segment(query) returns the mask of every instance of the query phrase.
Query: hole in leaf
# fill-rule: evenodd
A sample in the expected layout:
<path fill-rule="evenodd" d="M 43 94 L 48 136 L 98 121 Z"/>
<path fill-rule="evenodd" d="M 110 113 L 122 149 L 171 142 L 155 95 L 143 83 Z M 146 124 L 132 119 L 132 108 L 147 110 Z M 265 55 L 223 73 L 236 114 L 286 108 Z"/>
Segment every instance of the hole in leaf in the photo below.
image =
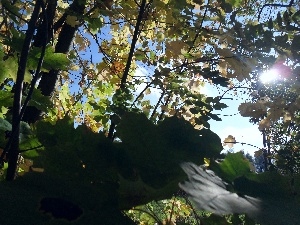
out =
<path fill-rule="evenodd" d="M 45 212 L 43 213 L 48 213 L 52 215 L 54 218 L 59 219 L 65 219 L 70 221 L 78 219 L 82 214 L 83 212 L 81 208 L 73 203 L 69 201 L 60 198 L 46 197 L 40 201 L 40 206 L 39 210 Z"/>

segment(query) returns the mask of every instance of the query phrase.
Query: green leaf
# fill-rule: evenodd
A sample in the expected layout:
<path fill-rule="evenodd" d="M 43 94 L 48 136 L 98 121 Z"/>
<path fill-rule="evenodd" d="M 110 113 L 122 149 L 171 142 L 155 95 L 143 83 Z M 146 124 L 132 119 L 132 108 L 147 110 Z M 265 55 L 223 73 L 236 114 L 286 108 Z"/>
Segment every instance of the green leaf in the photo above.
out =
<path fill-rule="evenodd" d="M 213 107 L 215 110 L 221 110 L 228 107 L 229 106 L 224 103 L 218 102 L 214 104 Z"/>
<path fill-rule="evenodd" d="M 13 103 L 13 93 L 10 92 L 12 91 L 6 90 L 0 90 L 0 106 L 3 107 L 10 107 Z"/>
<path fill-rule="evenodd" d="M 142 180 L 151 186 L 156 188 L 173 180 L 180 174 L 179 162 L 184 161 L 194 161 L 203 162 L 203 157 L 211 157 L 219 154 L 222 149 L 221 142 L 218 136 L 211 131 L 206 129 L 200 131 L 193 128 L 193 126 L 185 120 L 174 117 L 167 118 L 158 125 L 156 126 L 149 121 L 143 114 L 128 113 L 122 117 L 121 121 L 117 128 L 117 131 L 120 138 L 133 163 L 138 166 Z M 157 173 L 160 173 L 160 179 L 157 179 Z M 167 158 L 169 160 L 163 160 Z"/>
<path fill-rule="evenodd" d="M 188 53 L 183 53 L 183 56 L 187 59 L 193 59 L 194 57 L 192 54 Z"/>
<path fill-rule="evenodd" d="M 42 111 L 45 112 L 49 111 L 49 109 L 51 109 L 53 104 L 52 103 L 49 97 L 42 94 L 40 89 L 34 89 L 31 99 L 28 104 L 29 106 L 33 106 Z"/>
<path fill-rule="evenodd" d="M 10 46 L 13 50 L 18 52 L 20 53 L 23 47 L 23 43 L 25 38 L 25 34 L 19 31 L 13 27 L 10 30 L 11 34 L 12 32 L 12 36 L 13 37 L 4 39 L 3 44 Z"/>
<path fill-rule="evenodd" d="M 142 61 L 144 58 L 145 60 L 145 54 L 143 53 L 138 54 L 140 53 L 136 53 L 135 55 L 136 59 Z"/>
<path fill-rule="evenodd" d="M 214 120 L 218 121 L 222 121 L 222 119 L 218 116 L 214 114 L 210 113 L 207 115 L 212 118 Z"/>
<path fill-rule="evenodd" d="M 51 47 L 53 46 L 47 46 L 45 53 L 44 60 L 42 66 L 42 68 L 46 70 L 57 69 L 63 70 L 67 68 L 70 62 L 66 54 L 60 53 L 55 53 L 53 48 Z M 36 69 L 39 59 L 41 55 L 41 48 L 35 47 L 30 51 L 28 60 L 27 65 L 28 68 L 34 70 Z"/>
<path fill-rule="evenodd" d="M 17 59 L 17 57 L 5 56 L 5 55 L 0 47 L 0 58 L 4 60 L 1 60 L 0 63 L 0 83 L 3 83 L 5 80 L 10 78 L 14 80 L 14 81 L 16 80 L 18 64 Z M 9 95 L 6 92 L 5 96 Z M 1 95 L 0 99 L 2 97 Z"/>
<path fill-rule="evenodd" d="M 155 60 L 156 59 L 156 55 L 155 51 L 150 51 L 150 58 L 151 60 Z"/>
<path fill-rule="evenodd" d="M 230 225 L 233 223 L 229 223 L 225 217 L 218 216 L 218 215 L 213 214 L 208 217 L 204 218 L 203 218 L 200 220 L 204 223 L 208 225 Z"/>
<path fill-rule="evenodd" d="M 98 32 L 103 25 L 102 18 L 95 18 L 87 17 L 86 19 L 88 22 L 88 27 L 89 27 L 91 32 L 94 34 L 98 33 Z"/>
<path fill-rule="evenodd" d="M 295 52 L 300 50 L 300 35 L 295 35 L 297 36 L 294 36 L 291 46 L 292 51 L 294 51 Z"/>
<path fill-rule="evenodd" d="M 235 7 L 239 7 L 241 5 L 242 1 L 243 0 L 226 0 L 224 1 Z"/>
<path fill-rule="evenodd" d="M 282 18 L 280 12 L 279 13 L 278 11 L 276 20 L 279 27 L 282 27 Z"/>
<path fill-rule="evenodd" d="M 295 23 L 299 23 L 300 21 L 300 10 L 298 11 L 292 15 L 292 18 Z"/>
<path fill-rule="evenodd" d="M 11 131 L 12 127 L 12 126 L 7 120 L 0 118 L 0 148 L 4 149 L 3 148 L 5 147 L 7 140 L 7 136 L 6 132 L 9 131 Z"/>
<path fill-rule="evenodd" d="M 19 12 L 19 8 L 17 7 L 9 1 L 7 0 L 1 0 L 1 2 L 4 8 L 8 10 L 7 11 L 10 15 L 11 19 L 16 23 L 20 22 L 16 19 L 18 18 L 22 18 L 22 14 Z"/>
<path fill-rule="evenodd" d="M 268 27 L 271 31 L 273 28 L 273 22 L 271 18 L 270 18 L 268 22 Z"/>
<path fill-rule="evenodd" d="M 245 175 L 250 174 L 250 166 L 249 162 L 240 151 L 237 153 L 228 153 L 225 158 L 221 163 L 212 163 L 211 165 L 211 169 L 221 176 L 224 180 L 232 181 L 237 178 Z"/>
<path fill-rule="evenodd" d="M 26 136 L 26 138 L 25 138 L 20 135 L 22 138 L 22 140 L 20 143 L 19 147 L 21 152 L 24 157 L 29 158 L 34 158 L 40 155 L 40 151 L 43 150 L 44 150 L 44 148 L 40 142 L 36 137 L 32 135 L 30 136 Z"/>

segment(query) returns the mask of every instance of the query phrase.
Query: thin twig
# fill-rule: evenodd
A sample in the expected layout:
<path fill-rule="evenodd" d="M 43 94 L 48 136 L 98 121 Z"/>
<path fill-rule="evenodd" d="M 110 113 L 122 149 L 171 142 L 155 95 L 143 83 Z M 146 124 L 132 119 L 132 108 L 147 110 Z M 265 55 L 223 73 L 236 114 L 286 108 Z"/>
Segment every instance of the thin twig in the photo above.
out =
<path fill-rule="evenodd" d="M 152 113 L 150 117 L 150 119 L 153 118 L 159 105 L 160 105 L 162 99 L 165 94 L 165 90 L 164 89 L 157 103 L 154 108 Z"/>
<path fill-rule="evenodd" d="M 153 82 L 154 81 L 152 81 L 148 83 L 145 87 L 139 94 L 132 103 L 130 108 L 132 108 L 137 100 L 141 97 L 144 92 L 150 87 Z"/>
<path fill-rule="evenodd" d="M 252 144 L 247 143 L 243 142 L 239 142 L 233 141 L 235 142 L 222 142 L 224 143 L 228 144 L 226 143 L 237 144 L 246 145 L 257 148 L 257 149 L 261 149 L 261 148 Z"/>
<path fill-rule="evenodd" d="M 169 103 L 172 93 L 172 91 L 168 96 L 168 97 L 164 105 L 167 106 Z M 165 110 L 162 110 L 160 116 L 159 117 L 159 121 L 162 120 L 163 116 L 165 112 Z"/>
<path fill-rule="evenodd" d="M 28 151 L 37 149 L 45 147 L 42 145 L 40 145 L 32 148 L 21 150 L 19 150 L 19 153 L 22 153 Z"/>
<path fill-rule="evenodd" d="M 286 5 L 282 4 L 275 3 L 271 4 L 273 3 L 264 4 L 262 8 L 260 10 L 258 16 L 258 20 L 259 22 L 262 11 L 265 7 L 290 7 L 294 4 L 294 0 L 291 0 L 289 4 Z"/>
<path fill-rule="evenodd" d="M 142 0 L 142 2 L 137 20 L 132 40 L 127 62 L 125 68 L 121 81 L 120 88 L 123 89 L 125 88 L 125 83 L 126 85 L 127 78 L 131 64 L 135 48 L 136 43 L 138 39 L 139 28 L 141 24 L 143 18 L 143 14 L 145 10 L 146 0 Z"/>
<path fill-rule="evenodd" d="M 45 37 L 41 52 L 41 54 L 38 63 L 37 68 L 35 72 L 34 76 L 31 82 L 29 91 L 23 104 L 20 114 L 20 120 L 19 118 L 20 122 L 25 112 L 27 106 L 32 96 L 33 92 L 35 88 L 35 85 L 38 79 L 39 79 L 39 75 L 41 71 L 41 69 L 43 62 L 45 54 L 46 47 L 48 38 L 48 19 L 45 12 L 45 6 L 43 1 L 41 1 L 41 6 L 45 16 L 44 17 L 44 22 L 45 28 L 44 26 L 45 32 Z"/>
<path fill-rule="evenodd" d="M 40 8 L 43 0 L 38 0 L 35 4 L 33 12 L 30 20 L 28 24 L 28 27 L 20 56 L 20 59 L 18 67 L 16 83 L 15 84 L 15 89 L 13 105 L 12 131 L 11 135 L 7 144 L 4 154 L 5 152 L 9 153 L 9 157 L 7 173 L 6 180 L 10 181 L 14 180 L 16 171 L 19 152 L 19 144 L 20 122 L 21 105 L 22 97 L 22 93 L 23 85 L 27 62 L 30 46 L 35 30 L 35 25 L 38 19 L 39 13 Z"/>
<path fill-rule="evenodd" d="M 131 44 L 130 50 L 127 61 L 122 78 L 121 79 L 120 89 L 124 91 L 125 87 L 127 80 L 128 75 L 134 53 L 136 43 L 138 39 L 138 35 L 140 26 L 142 21 L 144 12 L 145 10 L 146 0 L 142 0 L 141 6 L 139 12 L 139 13 L 135 27 L 134 33 Z M 116 124 L 112 121 L 109 129 L 108 138 L 112 140 L 113 140 L 114 136 L 114 132 Z"/>
<path fill-rule="evenodd" d="M 3 8 L 7 9 L 5 10 L 7 11 L 18 18 L 22 21 L 26 23 L 29 23 L 31 21 L 28 21 L 23 18 L 21 17 L 23 16 L 20 16 L 15 13 L 5 6 L 5 4 L 2 4 Z"/>

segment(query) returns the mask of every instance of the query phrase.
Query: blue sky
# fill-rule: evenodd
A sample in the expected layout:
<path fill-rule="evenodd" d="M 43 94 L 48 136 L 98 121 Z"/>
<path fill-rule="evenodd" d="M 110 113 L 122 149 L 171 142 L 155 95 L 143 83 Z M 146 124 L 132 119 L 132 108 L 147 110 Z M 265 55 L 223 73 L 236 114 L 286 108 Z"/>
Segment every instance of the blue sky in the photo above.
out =
<path fill-rule="evenodd" d="M 249 122 L 249 118 L 241 117 L 238 111 L 238 106 L 246 100 L 242 100 L 248 97 L 244 94 L 232 95 L 232 91 L 227 94 L 229 96 L 223 96 L 226 98 L 231 96 L 232 100 L 228 99 L 222 100 L 222 103 L 228 104 L 228 108 L 224 109 L 221 111 L 216 111 L 213 113 L 219 114 L 223 121 L 215 121 L 211 119 L 209 122 L 211 126 L 211 130 L 218 134 L 222 141 L 229 135 L 235 136 L 237 142 L 242 142 L 246 143 L 262 148 L 263 146 L 262 136 L 258 129 L 258 125 L 254 125 Z M 98 47 L 95 42 L 95 41 L 91 39 L 90 54 L 86 51 L 84 55 L 80 55 L 85 59 L 89 60 L 92 53 L 94 63 L 99 61 L 103 58 L 102 54 L 98 52 Z M 208 96 L 213 97 L 222 95 L 227 88 L 221 90 L 208 84 L 200 91 Z M 248 145 L 235 144 L 234 151 L 244 150 L 245 154 L 247 152 L 252 154 L 259 149 Z M 145 75 L 150 78 L 153 72 L 153 68 L 143 68 L 142 65 L 137 68 L 136 75 Z M 148 99 L 155 105 L 160 95 L 160 91 L 153 88 L 151 90 L 151 95 L 145 97 Z M 100 40 L 104 33 L 108 35 L 110 30 L 108 24 L 102 28 L 100 33 L 97 35 Z M 138 94 L 142 91 L 146 84 L 141 84 L 138 88 L 136 92 Z M 108 38 L 107 35 L 104 39 Z M 152 71 L 146 71 L 150 69 Z M 225 116 L 227 115 L 233 115 L 231 116 Z"/>
<path fill-rule="evenodd" d="M 235 136 L 237 142 L 241 142 L 253 145 L 259 147 L 257 148 L 248 145 L 236 144 L 234 146 L 234 152 L 243 150 L 246 154 L 247 152 L 252 155 L 256 151 L 263 147 L 263 141 L 261 133 L 258 129 L 258 125 L 255 125 L 249 122 L 249 118 L 243 117 L 239 114 L 238 108 L 240 104 L 244 102 L 247 97 L 247 94 L 239 94 L 238 96 L 230 95 L 232 99 L 226 99 L 222 101 L 224 103 L 228 105 L 228 107 L 220 111 L 215 111 L 216 114 L 220 114 L 222 121 L 218 121 L 210 120 L 209 122 L 211 126 L 211 130 L 218 134 L 222 141 L 229 135 Z M 209 96 L 218 96 L 219 94 L 215 87 L 206 86 L 205 88 L 207 89 L 206 94 Z"/>
<path fill-rule="evenodd" d="M 235 95 L 232 91 L 228 91 L 224 97 L 225 99 L 221 101 L 229 106 L 222 110 L 214 111 L 215 114 L 220 114 L 222 121 L 209 120 L 211 130 L 218 134 L 222 141 L 229 135 L 235 136 L 237 142 L 242 142 L 256 146 L 262 149 L 263 145 L 263 141 L 262 136 L 258 129 L 258 126 L 250 123 L 248 118 L 240 116 L 238 109 L 238 106 L 247 99 L 247 95 L 243 93 L 245 91 L 242 89 Z M 222 95 L 228 89 L 226 88 L 220 89 L 220 87 L 209 85 L 211 84 L 207 84 L 201 89 L 201 93 L 208 95 L 206 96 L 214 97 Z M 235 152 L 243 150 L 245 153 L 249 152 L 252 156 L 253 153 L 260 149 L 247 145 L 236 144 L 233 149 Z M 152 102 L 156 103 L 160 95 L 160 91 L 153 88 L 151 90 L 151 94 L 146 97 Z M 136 75 L 150 75 L 145 68 L 139 67 L 136 72 Z M 141 84 L 137 89 L 136 93 L 139 94 L 146 84 Z"/>

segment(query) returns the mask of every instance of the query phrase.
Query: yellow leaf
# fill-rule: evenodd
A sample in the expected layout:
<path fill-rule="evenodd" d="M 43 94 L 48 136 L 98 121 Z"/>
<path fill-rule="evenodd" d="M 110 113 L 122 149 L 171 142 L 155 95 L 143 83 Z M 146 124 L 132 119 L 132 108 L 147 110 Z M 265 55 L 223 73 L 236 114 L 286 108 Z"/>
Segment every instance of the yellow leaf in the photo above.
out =
<path fill-rule="evenodd" d="M 97 70 L 100 72 L 104 69 L 108 67 L 107 63 L 106 63 L 103 61 L 101 62 L 100 63 L 96 65 Z"/>
<path fill-rule="evenodd" d="M 232 148 L 236 142 L 235 136 L 234 138 L 232 135 L 227 135 L 229 136 L 225 138 L 223 142 L 223 146 L 229 146 L 227 147 Z"/>
<path fill-rule="evenodd" d="M 285 114 L 283 116 L 283 121 L 286 122 L 290 122 L 292 118 L 291 114 L 289 112 L 285 112 Z"/>
<path fill-rule="evenodd" d="M 68 15 L 66 19 L 66 23 L 71 26 L 74 27 L 80 24 L 79 21 L 78 21 L 76 16 L 74 16 Z"/>
<path fill-rule="evenodd" d="M 79 70 L 79 66 L 75 64 L 73 64 L 70 69 L 70 70 L 75 71 Z"/>
<path fill-rule="evenodd" d="M 188 48 L 188 47 L 189 46 L 182 41 L 178 40 L 174 41 L 173 41 L 166 43 L 166 53 L 167 51 L 169 55 L 167 56 L 171 56 L 176 57 L 181 54 L 181 51 Z"/>
<path fill-rule="evenodd" d="M 210 159 L 206 158 L 204 158 L 204 164 L 207 168 L 210 164 Z"/>
<path fill-rule="evenodd" d="M 256 151 L 254 153 L 254 157 L 256 157 L 256 158 L 262 155 L 263 155 L 263 151 L 261 150 Z"/>
<path fill-rule="evenodd" d="M 44 168 L 32 167 L 31 166 L 31 170 L 34 172 L 40 172 L 40 173 L 44 172 Z"/>
<path fill-rule="evenodd" d="M 258 118 L 266 113 L 267 113 L 267 108 L 266 104 L 259 102 L 255 102 L 257 103 L 241 103 L 239 107 L 238 106 L 239 113 L 240 111 L 241 116 L 246 117 L 251 117 Z"/>
<path fill-rule="evenodd" d="M 161 108 L 161 110 L 168 111 L 168 106 L 162 105 Z"/>
<path fill-rule="evenodd" d="M 175 115 L 177 111 L 175 109 L 171 109 L 169 112 L 169 114 L 173 116 L 174 115 Z"/>
<path fill-rule="evenodd" d="M 61 8 L 65 9 L 69 7 L 69 3 L 65 2 L 62 0 L 58 0 L 57 3 L 57 5 Z"/>
<path fill-rule="evenodd" d="M 147 95 L 151 94 L 151 92 L 150 88 L 147 88 L 145 91 L 146 96 Z"/>
<path fill-rule="evenodd" d="M 267 118 L 266 119 L 262 119 L 259 123 L 259 125 L 258 129 L 261 131 L 268 128 L 272 125 L 271 121 Z"/>

